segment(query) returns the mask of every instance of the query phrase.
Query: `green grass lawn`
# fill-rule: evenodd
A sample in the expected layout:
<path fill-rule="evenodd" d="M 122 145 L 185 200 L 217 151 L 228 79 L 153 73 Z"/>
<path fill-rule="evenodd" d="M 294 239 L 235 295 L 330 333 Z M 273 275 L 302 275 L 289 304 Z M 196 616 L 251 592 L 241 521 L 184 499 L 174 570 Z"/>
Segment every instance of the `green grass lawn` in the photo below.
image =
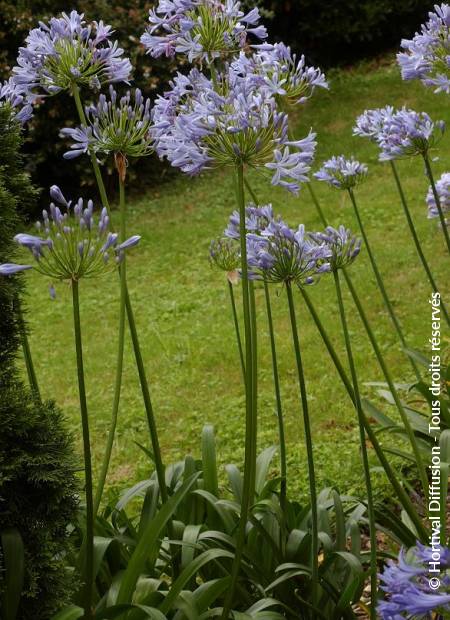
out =
<path fill-rule="evenodd" d="M 223 232 L 229 213 L 235 208 L 233 181 L 227 169 L 190 179 L 179 175 L 174 182 L 162 184 L 129 205 L 129 232 L 142 234 L 141 246 L 130 254 L 128 275 L 165 461 L 174 462 L 188 453 L 199 455 L 201 428 L 208 422 L 216 427 L 220 464 L 243 461 L 244 401 L 225 276 L 209 267 L 208 256 L 209 241 Z M 445 97 L 434 95 L 419 84 L 402 82 L 396 65 L 365 67 L 330 75 L 331 91 L 317 94 L 297 115 L 298 137 L 313 127 L 319 135 L 318 164 L 333 154 L 354 154 L 371 167 L 369 179 L 356 193 L 384 277 L 410 346 L 426 351 L 429 334 L 429 287 L 415 252 L 388 166 L 377 163 L 377 149 L 366 140 L 351 137 L 355 117 L 367 107 L 404 104 L 450 121 L 450 107 Z M 341 491 L 357 492 L 363 487 L 355 413 L 298 294 L 298 317 L 302 338 L 320 485 L 337 485 Z M 66 285 L 57 285 L 57 299 L 51 302 L 44 280 L 36 274 L 27 275 L 31 345 L 44 397 L 55 399 L 64 411 L 81 447 L 71 315 L 71 297 Z M 117 341 L 118 279 L 112 275 L 93 282 L 81 282 L 81 301 L 88 394 L 96 468 L 102 457 L 111 411 Z M 148 459 L 135 443 L 149 445 L 146 421 L 130 343 L 127 339 L 123 392 L 109 484 L 110 490 L 129 486 L 150 471 Z M 306 490 L 306 459 L 302 436 L 301 413 L 285 295 L 283 289 L 272 290 L 287 431 L 289 458 L 289 485 L 299 493 Z M 427 220 L 424 196 L 428 187 L 421 162 L 416 159 L 398 163 L 418 230 L 443 293 L 448 294 L 448 270 L 441 233 Z M 364 252 L 351 271 L 397 382 L 413 380 L 409 364 L 402 354 L 372 276 L 367 257 Z M 269 345 L 262 293 L 259 289 L 259 448 L 276 443 L 277 439 Z M 255 174 L 248 175 L 261 201 L 268 202 L 293 226 L 302 222 L 312 230 L 321 226 L 306 188 L 297 199 Z M 383 380 L 360 323 L 347 296 L 354 350 L 361 380 L 367 382 Z M 344 351 L 332 279 L 324 278 L 310 293 L 340 352 Z M 357 228 L 347 196 L 315 182 L 315 188 L 330 223 Z M 435 170 L 440 174 L 449 165 L 449 136 L 440 143 Z M 375 399 L 374 388 L 365 385 L 364 394 Z M 378 489 L 384 490 L 380 473 Z"/>

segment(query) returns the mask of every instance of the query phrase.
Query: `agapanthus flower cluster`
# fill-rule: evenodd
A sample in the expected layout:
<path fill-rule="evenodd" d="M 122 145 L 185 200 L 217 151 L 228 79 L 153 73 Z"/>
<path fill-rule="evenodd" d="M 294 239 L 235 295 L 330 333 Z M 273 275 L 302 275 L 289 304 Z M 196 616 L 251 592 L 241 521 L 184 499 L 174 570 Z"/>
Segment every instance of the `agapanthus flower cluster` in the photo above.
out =
<path fill-rule="evenodd" d="M 288 116 L 279 111 L 274 97 L 265 89 L 259 89 L 249 77 L 238 76 L 229 67 L 219 78 L 219 86 L 194 68 L 187 76 L 179 74 L 171 85 L 172 89 L 156 101 L 153 112 L 155 147 L 158 155 L 169 160 L 172 165 L 189 174 L 198 174 L 204 169 L 219 166 L 247 165 L 255 168 L 270 170 L 272 174 L 272 184 L 282 186 L 295 193 L 300 189 L 300 183 L 307 181 L 316 146 L 315 134 L 311 132 L 305 139 L 290 142 L 288 135 Z"/>
<path fill-rule="evenodd" d="M 390 106 L 383 108 L 367 110 L 357 118 L 356 124 L 352 131 L 354 135 L 368 138 L 380 147 L 380 161 L 394 160 L 403 157 L 419 155 L 426 155 L 436 144 L 442 136 L 445 129 L 445 123 L 441 121 L 434 122 L 427 113 L 420 113 L 404 107 L 400 110 L 396 110 Z"/>
<path fill-rule="evenodd" d="M 421 27 L 421 31 L 411 39 L 403 39 L 401 43 L 402 52 L 397 55 L 403 79 L 407 80 L 420 79 L 424 85 L 435 88 L 435 92 L 450 92 L 450 57 L 449 53 L 450 39 L 450 8 L 448 3 L 434 6 L 434 12 L 430 12 L 428 21 Z"/>
<path fill-rule="evenodd" d="M 352 157 L 350 159 L 342 155 L 340 156 L 334 156 L 323 164 L 320 170 L 314 174 L 314 177 L 320 181 L 324 181 L 334 188 L 346 190 L 350 190 L 362 182 L 366 178 L 368 171 L 367 165 L 361 163 Z"/>
<path fill-rule="evenodd" d="M 113 153 L 121 153 L 125 156 L 132 157 L 140 157 L 150 155 L 153 151 L 153 142 L 150 132 L 152 124 L 151 117 L 150 100 L 143 97 L 140 90 L 136 89 L 133 94 L 129 91 L 124 96 L 119 98 L 114 88 L 110 85 L 108 98 L 104 93 L 100 95 L 97 105 L 91 104 L 85 108 L 86 118 L 89 126 L 81 126 L 74 128 L 66 128 L 61 131 L 62 135 L 70 137 L 74 142 L 64 155 L 65 159 L 72 159 L 84 153 L 90 152 L 106 154 Z"/>
<path fill-rule="evenodd" d="M 450 599 L 448 570 L 450 566 L 450 552 L 448 548 L 441 547 L 434 549 L 419 544 L 416 548 L 411 549 L 408 553 L 401 551 L 397 562 L 390 561 L 384 571 L 380 576 L 381 588 L 387 595 L 385 599 L 378 604 L 378 613 L 383 620 L 400 620 L 404 618 L 431 618 L 433 612 L 437 614 L 450 611 Z M 433 590 L 430 586 L 430 580 L 431 576 L 429 562 L 433 560 L 433 555 L 440 556 L 441 572 L 437 583 L 441 585 L 438 590 Z"/>
<path fill-rule="evenodd" d="M 75 204 L 66 200 L 58 186 L 52 186 L 51 191 L 52 202 L 49 209 L 42 212 L 42 220 L 35 223 L 40 236 L 23 233 L 17 234 L 14 239 L 19 245 L 28 249 L 35 260 L 34 268 L 40 273 L 54 280 L 78 280 L 83 277 L 93 277 L 102 273 L 122 260 L 125 250 L 137 244 L 141 237 L 135 236 L 118 243 L 118 234 L 110 231 L 110 222 L 106 208 L 103 207 L 97 223 L 94 216 L 93 203 L 90 199 L 86 205 L 81 197 Z M 10 275 L 33 267 L 32 265 L 0 264 L 0 275 Z"/>
<path fill-rule="evenodd" d="M 13 78 L 16 84 L 23 86 L 29 90 L 40 89 L 49 94 L 55 94 L 65 90 L 70 90 L 73 84 L 83 85 L 97 90 L 105 83 L 127 81 L 131 71 L 131 63 L 124 55 L 124 50 L 110 40 L 113 33 L 111 26 L 105 25 L 102 21 L 86 24 L 83 14 L 72 11 L 69 15 L 62 13 L 61 17 L 51 18 L 48 24 L 40 22 L 39 27 L 31 30 L 26 39 L 26 46 L 19 48 L 18 65 L 13 68 Z"/>
<path fill-rule="evenodd" d="M 329 226 L 323 232 L 311 233 L 310 235 L 313 240 L 320 244 L 326 244 L 330 251 L 330 255 L 328 259 L 331 271 L 336 271 L 351 264 L 357 257 L 360 253 L 361 249 L 361 240 L 348 229 L 341 224 L 337 229 Z"/>
<path fill-rule="evenodd" d="M 246 208 L 245 228 L 247 232 L 258 234 L 265 230 L 271 221 L 275 219 L 272 206 L 271 204 L 260 206 L 249 204 Z M 228 225 L 223 234 L 228 238 L 236 240 L 240 240 L 240 215 L 237 210 L 232 213 L 229 219 Z"/>
<path fill-rule="evenodd" d="M 450 212 L 450 173 L 444 173 L 436 183 L 436 188 L 442 213 L 446 213 Z M 427 195 L 426 200 L 428 207 L 428 218 L 430 219 L 439 217 L 439 213 L 432 187 L 430 185 Z"/>
<path fill-rule="evenodd" d="M 232 68 L 240 75 L 244 75 L 252 79 L 258 87 L 266 89 L 280 101 L 293 105 L 305 102 L 314 92 L 316 88 L 329 88 L 325 76 L 320 69 L 307 66 L 304 55 L 299 58 L 291 52 L 290 48 L 281 43 L 274 44 L 263 44 L 256 46 L 258 52 L 247 57 L 242 51 L 240 55 L 232 64 Z"/>
<path fill-rule="evenodd" d="M 292 282 L 300 286 L 313 284 L 320 274 L 331 270 L 328 260 L 331 255 L 330 250 L 324 242 L 313 240 L 301 224 L 297 230 L 292 229 L 279 217 L 274 217 L 271 205 L 260 206 L 250 205 L 246 208 L 246 240 L 247 260 L 249 271 L 249 277 L 253 279 L 263 279 L 267 282 L 272 283 Z M 240 217 L 238 212 L 234 212 L 231 216 L 224 235 L 233 240 L 240 239 Z"/>
<path fill-rule="evenodd" d="M 36 98 L 24 86 L 16 84 L 12 78 L 11 78 L 0 85 L 0 107 L 6 104 L 10 106 L 13 112 L 15 120 L 22 124 L 24 124 L 32 118 L 33 114 L 33 104 Z"/>
<path fill-rule="evenodd" d="M 162 56 L 173 57 L 176 53 L 188 56 L 189 62 L 198 61 L 211 62 L 217 58 L 236 54 L 247 45 L 249 34 L 261 41 L 267 37 L 266 27 L 259 25 L 260 16 L 257 7 L 245 14 L 240 7 L 240 2 L 235 0 L 161 0 L 156 8 L 149 11 L 149 26 L 142 36 L 141 41 L 150 55 L 156 58 Z"/>

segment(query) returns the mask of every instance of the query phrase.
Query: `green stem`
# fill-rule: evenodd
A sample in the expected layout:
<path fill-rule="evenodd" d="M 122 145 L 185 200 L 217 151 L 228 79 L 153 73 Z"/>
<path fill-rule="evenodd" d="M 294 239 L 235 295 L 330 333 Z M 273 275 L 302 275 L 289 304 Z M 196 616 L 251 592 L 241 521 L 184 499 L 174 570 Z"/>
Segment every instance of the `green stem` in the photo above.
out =
<path fill-rule="evenodd" d="M 90 151 L 91 162 L 103 206 L 107 208 L 110 212 L 110 207 L 105 187 L 99 165 L 95 153 Z M 87 121 L 81 100 L 80 93 L 78 85 L 74 82 L 71 88 L 79 118 L 82 125 L 87 126 Z"/>
<path fill-rule="evenodd" d="M 291 283 L 287 281 L 286 288 L 289 308 L 290 318 L 298 375 L 303 415 L 303 419 L 307 454 L 309 479 L 309 484 L 311 507 L 312 553 L 312 604 L 315 608 L 317 602 L 318 570 L 318 553 L 319 549 L 318 530 L 317 496 L 315 474 L 312 437 L 304 372 L 294 304 Z"/>
<path fill-rule="evenodd" d="M 232 283 L 228 279 L 228 286 L 232 311 L 235 330 L 237 343 L 238 347 L 241 366 L 242 375 L 245 383 L 245 364 L 243 352 L 242 342 L 240 332 L 239 322 L 237 314 L 235 299 L 234 294 L 233 287 Z"/>
<path fill-rule="evenodd" d="M 120 295 L 119 318 L 119 328 L 118 347 L 113 405 L 110 426 L 100 475 L 96 492 L 94 504 L 94 514 L 97 514 L 99 509 L 110 462 L 117 423 L 122 381 L 124 352 L 125 328 L 125 303 L 127 287 L 126 282 L 126 261 L 124 256 L 120 268 Z M 126 238 L 126 222 L 125 191 L 124 184 L 119 176 L 119 193 L 120 215 L 120 241 L 123 242 Z"/>
<path fill-rule="evenodd" d="M 266 304 L 266 308 L 269 330 L 271 349 L 272 362 L 275 396 L 277 411 L 280 452 L 280 469 L 281 473 L 280 492 L 280 504 L 283 511 L 286 503 L 287 487 L 287 469 L 286 448 L 284 422 L 282 407 L 278 367 L 276 347 L 269 288 L 266 280 L 264 280 L 264 288 Z"/>
<path fill-rule="evenodd" d="M 86 509 L 86 541 L 85 548 L 86 552 L 85 561 L 85 572 L 84 576 L 85 580 L 84 597 L 84 618 L 89 619 L 93 617 L 92 608 L 94 577 L 93 555 L 94 549 L 94 516 L 92 482 L 92 473 L 91 452 L 89 430 L 89 425 L 84 374 L 80 312 L 79 307 L 79 296 L 78 281 L 73 280 L 72 284 L 74 328 L 80 407 L 82 428 L 84 455 L 85 483 Z"/>
<path fill-rule="evenodd" d="M 342 269 L 348 287 L 370 340 L 372 347 L 389 388 L 403 423 L 416 459 L 419 476 L 422 484 L 425 497 L 428 497 L 428 479 L 426 471 L 417 441 L 393 380 L 366 315 L 358 295 L 346 270 Z"/>
<path fill-rule="evenodd" d="M 435 292 L 439 292 L 437 285 L 421 246 L 420 242 L 405 196 L 395 163 L 391 160 L 390 162 L 392 171 L 399 194 L 409 228 L 418 254 L 433 291 Z M 445 304 L 441 301 L 442 310 L 448 325 L 450 325 L 450 318 Z"/>
<path fill-rule="evenodd" d="M 423 157 L 425 165 L 427 175 L 431 185 L 432 190 L 438 211 L 441 226 L 443 233 L 447 246 L 448 251 L 450 254 L 450 237 L 447 225 L 443 211 L 439 195 L 435 183 L 430 161 L 428 155 L 424 153 Z"/>
<path fill-rule="evenodd" d="M 368 517 L 370 536 L 370 572 L 371 594 L 370 616 L 371 620 L 376 619 L 377 581 L 377 545 L 375 516 L 372 487 L 369 462 L 367 450 L 364 417 L 362 406 L 358 379 L 351 345 L 346 316 L 339 275 L 338 271 L 333 271 L 339 310 L 347 354 L 353 386 L 353 390 L 355 399 L 355 406 L 358 417 L 361 449 L 367 496 Z"/>
<path fill-rule="evenodd" d="M 254 291 L 249 288 L 246 240 L 246 223 L 243 164 L 239 164 L 236 168 L 237 182 L 237 200 L 240 217 L 241 271 L 241 277 L 243 301 L 245 348 L 245 387 L 246 411 L 244 474 L 240 519 L 237 535 L 234 560 L 232 565 L 230 586 L 223 608 L 222 619 L 227 620 L 230 613 L 239 576 L 245 541 L 246 529 L 251 506 L 254 496 L 254 487 L 256 463 L 256 402 L 254 402 L 256 394 L 256 343 L 253 338 L 256 334 L 254 310 Z"/>
<path fill-rule="evenodd" d="M 326 228 L 327 225 L 327 221 L 324 215 L 323 211 L 315 193 L 312 187 L 311 181 L 306 184 L 313 202 L 315 206 L 319 216 L 322 223 Z"/>
<path fill-rule="evenodd" d="M 398 481 L 395 473 L 386 457 L 374 431 L 369 421 L 364 417 L 364 422 L 366 431 L 370 441 L 385 472 L 404 509 L 410 517 L 416 528 L 421 541 L 425 543 L 428 539 L 428 533 L 418 515 L 409 497 L 403 487 Z M 351 401 L 356 405 L 355 395 L 350 381 L 344 369 L 325 329 L 311 301 L 303 288 L 300 288 L 308 308 L 315 322 L 321 336 Z M 349 276 L 347 274 L 347 285 L 352 286 Z M 356 290 L 352 289 L 355 294 L 356 296 Z M 361 306 L 358 307 L 362 310 Z"/>
<path fill-rule="evenodd" d="M 22 346 L 25 364 L 30 387 L 33 394 L 37 401 L 41 403 L 41 399 L 39 387 L 35 370 L 28 338 L 27 329 L 24 319 L 19 295 L 15 295 L 13 303 L 17 318 L 21 343 Z"/>
<path fill-rule="evenodd" d="M 348 191 L 354 210 L 359 227 L 364 240 L 365 245 L 373 271 L 387 310 L 402 345 L 403 349 L 408 348 L 400 325 L 387 292 L 368 239 L 360 214 L 355 198 L 353 190 L 350 188 Z M 421 378 L 419 370 L 413 359 L 409 358 L 414 371 L 418 380 L 421 381 Z"/>

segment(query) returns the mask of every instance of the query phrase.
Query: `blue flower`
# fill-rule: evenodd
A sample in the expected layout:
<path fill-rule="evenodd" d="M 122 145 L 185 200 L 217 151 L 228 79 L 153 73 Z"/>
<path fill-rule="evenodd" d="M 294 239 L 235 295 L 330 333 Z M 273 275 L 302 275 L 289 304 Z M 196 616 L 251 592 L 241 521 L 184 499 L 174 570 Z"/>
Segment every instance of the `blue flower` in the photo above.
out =
<path fill-rule="evenodd" d="M 366 178 L 368 170 L 367 165 L 361 163 L 353 158 L 347 158 L 343 155 L 339 156 L 334 156 L 323 164 L 320 170 L 314 174 L 314 177 L 320 181 L 324 181 L 334 188 L 347 190 L 352 188 L 359 184 Z"/>
<path fill-rule="evenodd" d="M 326 244 L 330 251 L 330 255 L 328 259 L 332 271 L 336 271 L 352 263 L 360 253 L 361 249 L 361 239 L 357 237 L 348 229 L 341 224 L 337 229 L 330 226 L 327 227 L 324 232 L 310 233 L 310 237 L 316 242 L 320 244 Z"/>
<path fill-rule="evenodd" d="M 109 217 L 105 208 L 101 210 L 98 222 L 95 222 L 93 202 L 88 200 L 86 206 L 81 198 L 74 204 L 66 199 L 59 187 L 54 185 L 51 189 L 51 196 L 57 204 L 51 202 L 49 210 L 42 211 L 42 220 L 36 223 L 37 230 L 42 236 L 20 233 L 13 238 L 19 245 L 29 250 L 35 260 L 35 270 L 53 280 L 78 280 L 83 277 L 94 277 L 106 271 L 110 265 L 121 261 L 125 250 L 137 244 L 141 238 L 136 235 L 118 244 L 118 234 L 110 232 Z M 9 275 L 32 268 L 31 265 L 0 264 L 0 275 Z M 111 261 L 112 256 L 115 260 Z"/>
<path fill-rule="evenodd" d="M 293 142 L 288 139 L 288 115 L 279 111 L 275 98 L 267 89 L 259 88 L 251 77 L 238 75 L 228 66 L 215 83 L 194 68 L 187 76 L 179 74 L 171 84 L 171 89 L 156 101 L 153 110 L 153 123 L 152 134 L 154 138 L 156 151 L 161 158 L 167 158 L 172 165 L 189 174 L 197 174 L 206 169 L 218 166 L 246 165 L 261 170 L 272 170 L 272 184 L 283 186 L 295 193 L 299 192 L 300 184 L 307 180 L 316 147 L 315 134 L 311 132 L 305 139 Z"/>
<path fill-rule="evenodd" d="M 444 214 L 450 212 L 450 173 L 444 173 L 436 183 L 436 188 L 441 208 Z M 428 218 L 430 219 L 440 217 L 432 187 L 430 185 L 426 198 L 428 209 Z"/>
<path fill-rule="evenodd" d="M 236 54 L 246 46 L 249 35 L 261 40 L 267 37 L 266 27 L 258 24 L 260 17 L 258 9 L 254 8 L 247 15 L 241 10 L 239 1 L 229 0 L 222 2 L 218 0 L 160 0 L 156 8 L 149 11 L 149 26 L 142 36 L 141 41 L 151 56 L 157 58 L 163 55 L 173 57 L 176 53 L 186 55 L 190 63 L 196 61 L 209 63 L 218 58 Z"/>
<path fill-rule="evenodd" d="M 450 56 L 448 52 L 450 39 L 450 8 L 448 4 L 436 5 L 433 12 L 429 12 L 429 19 L 421 28 L 420 32 L 415 34 L 412 40 L 403 39 L 401 43 L 402 52 L 397 55 L 398 62 L 400 66 L 403 80 L 420 79 L 425 86 L 434 87 L 435 92 L 450 92 Z"/>
<path fill-rule="evenodd" d="M 100 95 L 97 105 L 92 104 L 85 109 L 88 127 L 83 126 L 72 128 L 65 128 L 61 131 L 61 135 L 70 137 L 73 141 L 69 151 L 64 154 L 65 159 L 72 159 L 88 151 L 105 154 L 114 153 L 121 153 L 127 157 L 136 157 L 147 156 L 153 152 L 153 142 L 150 131 L 152 123 L 151 119 L 150 100 L 144 98 L 140 90 L 136 89 L 133 95 L 129 90 L 124 97 L 118 99 L 117 94 L 112 85 L 110 85 L 108 98 L 105 94 Z"/>
<path fill-rule="evenodd" d="M 449 548 L 439 547 L 442 559 L 442 571 L 440 578 L 442 591 L 438 592 L 431 589 L 428 582 L 430 576 L 428 563 L 434 550 L 419 543 L 417 547 L 413 548 L 407 553 L 402 549 L 399 555 L 398 562 L 389 561 L 384 571 L 380 576 L 381 589 L 387 594 L 387 598 L 378 604 L 378 611 L 382 620 L 393 620 L 420 617 L 429 618 L 431 614 L 450 610 L 450 594 L 445 590 L 448 584 L 446 579 L 445 570 L 448 566 L 449 554 Z"/>
<path fill-rule="evenodd" d="M 11 78 L 0 85 L 0 106 L 7 104 L 9 104 L 13 112 L 15 120 L 17 120 L 22 125 L 28 122 L 33 117 L 33 104 L 35 103 L 36 97 L 30 93 L 26 85 L 19 85 L 14 82 L 13 78 Z"/>
<path fill-rule="evenodd" d="M 64 12 L 60 18 L 51 18 L 48 24 L 41 22 L 39 27 L 31 30 L 26 39 L 26 45 L 20 48 L 16 67 L 13 68 L 13 79 L 16 84 L 34 92 L 34 89 L 39 89 L 51 95 L 70 89 L 74 83 L 98 90 L 103 83 L 128 81 L 131 70 L 131 62 L 124 55 L 123 49 L 109 40 L 113 32 L 111 27 L 95 21 L 87 25 L 82 14 L 73 11 L 68 15 Z"/>

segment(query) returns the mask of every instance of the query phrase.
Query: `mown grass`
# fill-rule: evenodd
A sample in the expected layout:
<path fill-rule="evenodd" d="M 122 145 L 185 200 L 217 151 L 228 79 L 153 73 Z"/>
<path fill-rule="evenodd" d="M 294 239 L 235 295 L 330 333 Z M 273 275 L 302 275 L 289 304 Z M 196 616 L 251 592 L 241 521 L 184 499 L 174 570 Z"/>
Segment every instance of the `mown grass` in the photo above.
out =
<path fill-rule="evenodd" d="M 216 427 L 220 464 L 243 461 L 244 405 L 239 365 L 224 275 L 209 268 L 208 247 L 211 239 L 221 233 L 235 204 L 233 181 L 227 169 L 191 179 L 178 176 L 174 182 L 162 184 L 129 205 L 128 232 L 142 234 L 142 244 L 129 256 L 129 283 L 155 409 L 165 462 L 174 462 L 188 453 L 199 455 L 201 429 L 206 422 Z M 434 117 L 450 120 L 450 109 L 446 99 L 432 94 L 418 84 L 402 82 L 395 64 L 363 67 L 330 75 L 331 91 L 316 95 L 297 115 L 297 135 L 302 136 L 312 126 L 319 136 L 318 163 L 335 153 L 353 154 L 370 165 L 369 179 L 356 193 L 382 272 L 411 347 L 426 351 L 429 334 L 429 287 L 415 253 L 388 166 L 378 164 L 376 149 L 365 140 L 351 137 L 354 118 L 367 107 L 404 104 L 428 112 Z M 319 485 L 337 485 L 342 492 L 363 492 L 355 414 L 298 294 L 297 303 L 311 408 Z M 56 301 L 50 301 L 44 281 L 35 274 L 27 276 L 31 345 L 44 396 L 56 400 L 66 413 L 72 430 L 80 437 L 69 290 L 60 284 Z M 95 464 L 100 464 L 111 411 L 117 339 L 118 283 L 113 275 L 94 282 L 83 282 L 81 288 L 86 372 Z M 128 486 L 151 471 L 148 459 L 135 443 L 149 445 L 145 417 L 130 343 L 127 339 L 123 392 L 111 471 L 108 481 L 110 491 Z M 281 288 L 272 294 L 287 429 L 289 464 L 289 485 L 294 493 L 306 493 L 306 458 L 302 440 L 301 415 L 285 295 Z M 397 382 L 407 382 L 413 379 L 409 365 L 399 346 L 377 289 L 364 251 L 351 272 Z M 443 292 L 448 293 L 448 265 L 440 232 L 427 220 L 424 200 L 427 184 L 420 160 L 401 161 L 399 167 L 419 232 Z M 277 442 L 269 347 L 263 300 L 258 291 L 259 334 L 259 444 L 261 448 Z M 320 223 L 306 189 L 298 199 L 270 186 L 263 177 L 248 175 L 261 201 L 270 202 L 292 226 L 304 221 L 308 228 L 319 229 Z M 347 297 L 353 345 L 361 380 L 367 382 L 383 380 L 349 296 Z M 344 352 L 333 284 L 325 277 L 310 293 L 339 351 Z M 357 228 L 347 196 L 315 183 L 316 192 L 330 221 Z M 444 171 L 449 162 L 447 137 L 440 143 L 436 172 Z M 376 399 L 374 388 L 364 387 L 365 395 Z M 378 490 L 385 492 L 382 474 L 377 477 Z"/>

